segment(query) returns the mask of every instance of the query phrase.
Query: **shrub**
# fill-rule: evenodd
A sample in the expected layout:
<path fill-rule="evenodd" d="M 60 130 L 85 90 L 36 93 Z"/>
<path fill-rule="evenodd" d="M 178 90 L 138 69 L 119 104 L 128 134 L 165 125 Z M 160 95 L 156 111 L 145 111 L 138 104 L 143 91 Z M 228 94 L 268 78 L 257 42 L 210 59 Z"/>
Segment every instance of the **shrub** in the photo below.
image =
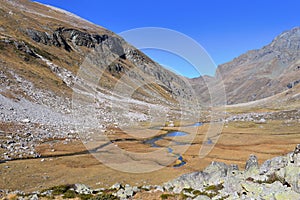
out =
<path fill-rule="evenodd" d="M 120 199 L 116 197 L 111 194 L 105 193 L 101 194 L 100 194 L 91 198 L 90 200 L 117 200 Z"/>
<path fill-rule="evenodd" d="M 88 200 L 93 198 L 93 195 L 91 194 L 79 194 L 78 197 L 82 200 Z"/>
<path fill-rule="evenodd" d="M 59 195 L 63 194 L 68 191 L 71 187 L 70 185 L 62 185 L 58 186 L 55 186 L 49 189 L 54 191 L 51 193 L 54 195 Z"/>
<path fill-rule="evenodd" d="M 216 193 L 220 190 L 224 188 L 225 187 L 221 184 L 217 184 L 219 185 L 211 185 L 205 188 L 205 190 L 210 191 L 216 192 Z"/>
<path fill-rule="evenodd" d="M 75 192 L 76 191 L 68 190 L 64 193 L 63 197 L 64 199 L 71 198 L 75 198 L 77 196 Z"/>
<path fill-rule="evenodd" d="M 168 199 L 170 197 L 174 197 L 174 195 L 170 194 L 163 194 L 160 196 L 162 200 Z"/>

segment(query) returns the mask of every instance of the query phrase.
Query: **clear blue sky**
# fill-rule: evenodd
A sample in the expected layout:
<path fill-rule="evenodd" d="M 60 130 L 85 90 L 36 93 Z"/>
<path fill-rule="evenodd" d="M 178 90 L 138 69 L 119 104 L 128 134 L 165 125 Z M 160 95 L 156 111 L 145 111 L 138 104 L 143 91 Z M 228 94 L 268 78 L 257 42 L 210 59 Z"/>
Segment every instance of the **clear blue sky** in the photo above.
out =
<path fill-rule="evenodd" d="M 162 27 L 172 29 L 178 31 L 187 35 L 194 39 L 202 45 L 210 55 L 217 65 L 227 62 L 247 51 L 253 49 L 261 48 L 271 42 L 274 37 L 284 31 L 300 25 L 300 16 L 299 12 L 300 4 L 299 0 L 209 0 L 190 0 L 185 1 L 167 0 L 153 0 L 149 1 L 135 0 L 122 1 L 96 0 L 36 0 L 39 2 L 61 8 L 76 14 L 94 23 L 104 27 L 116 33 L 139 27 Z M 193 77 L 199 75 L 185 61 L 171 54 L 164 52 L 163 53 L 153 50 L 147 50 L 146 53 L 155 60 L 163 65 L 167 65 L 182 74 L 189 77 Z M 202 73 L 213 75 L 215 69 L 208 69 Z"/>

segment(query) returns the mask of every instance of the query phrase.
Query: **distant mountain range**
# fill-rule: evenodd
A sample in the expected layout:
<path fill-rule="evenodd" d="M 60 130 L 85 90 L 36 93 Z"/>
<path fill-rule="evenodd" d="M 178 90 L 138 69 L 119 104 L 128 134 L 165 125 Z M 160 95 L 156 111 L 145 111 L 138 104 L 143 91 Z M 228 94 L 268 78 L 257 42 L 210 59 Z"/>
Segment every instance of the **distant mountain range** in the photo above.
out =
<path fill-rule="evenodd" d="M 236 58 L 230 62 L 218 66 L 217 71 L 218 72 L 216 77 L 212 77 L 206 76 L 193 79 L 191 81 L 196 92 L 203 102 L 207 102 L 208 93 L 207 88 L 203 81 L 205 80 L 206 82 L 215 81 L 220 83 L 223 79 L 227 97 L 227 104 L 233 104 L 253 101 L 267 97 L 269 97 L 293 87 L 299 83 L 300 83 L 300 28 L 298 27 L 288 31 L 284 32 L 275 38 L 269 45 L 257 50 L 252 50 Z"/>

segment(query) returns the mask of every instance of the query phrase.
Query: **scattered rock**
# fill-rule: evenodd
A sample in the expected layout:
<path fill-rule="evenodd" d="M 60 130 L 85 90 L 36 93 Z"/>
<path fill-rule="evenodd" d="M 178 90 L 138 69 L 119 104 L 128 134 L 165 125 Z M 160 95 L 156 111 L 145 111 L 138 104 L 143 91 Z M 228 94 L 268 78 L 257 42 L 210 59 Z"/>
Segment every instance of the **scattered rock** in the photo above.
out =
<path fill-rule="evenodd" d="M 263 118 L 259 120 L 258 123 L 266 123 L 266 119 Z"/>
<path fill-rule="evenodd" d="M 37 194 L 32 195 L 29 199 L 32 200 L 39 200 L 39 198 Z"/>
<path fill-rule="evenodd" d="M 116 183 L 109 188 L 112 189 L 119 190 L 121 188 L 121 184 L 120 183 Z"/>
<path fill-rule="evenodd" d="M 155 186 L 155 191 L 157 191 L 164 192 L 164 188 L 161 186 Z"/>
<path fill-rule="evenodd" d="M 92 194 L 93 192 L 89 187 L 83 184 L 75 184 L 74 189 L 75 189 L 75 193 L 76 192 L 79 194 Z"/>
<path fill-rule="evenodd" d="M 119 188 L 117 192 L 115 193 L 114 193 L 116 197 L 120 198 L 121 200 L 124 199 L 124 200 L 127 199 L 131 199 L 139 190 L 136 186 L 132 187 L 131 186 L 127 184 L 123 187 L 118 183 L 114 185 L 116 185 L 116 187 L 114 187 L 114 189 Z"/>
<path fill-rule="evenodd" d="M 28 123 L 32 122 L 28 119 L 24 119 L 20 121 L 23 123 Z"/>

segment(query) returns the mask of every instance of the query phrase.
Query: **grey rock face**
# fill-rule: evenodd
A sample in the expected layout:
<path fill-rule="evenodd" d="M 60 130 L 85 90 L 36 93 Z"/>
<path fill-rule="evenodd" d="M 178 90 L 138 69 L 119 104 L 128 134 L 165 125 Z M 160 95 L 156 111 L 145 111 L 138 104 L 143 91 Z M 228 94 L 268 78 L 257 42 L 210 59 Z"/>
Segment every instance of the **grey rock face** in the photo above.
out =
<path fill-rule="evenodd" d="M 109 46 L 112 52 L 122 56 L 124 55 L 124 51 L 121 45 L 120 44 L 120 40 L 117 38 L 106 35 L 98 35 L 96 34 L 94 35 L 74 29 L 69 29 L 61 27 L 56 30 L 52 33 L 50 34 L 46 32 L 43 32 L 31 29 L 27 29 L 27 33 L 30 38 L 36 42 L 41 43 L 45 45 L 52 45 L 58 47 L 62 47 L 67 51 L 71 51 L 73 46 L 66 41 L 72 41 L 72 43 L 78 46 L 84 46 L 88 48 L 95 48 L 95 46 L 100 44 L 104 42 Z"/>
<path fill-rule="evenodd" d="M 36 57 L 37 57 L 36 55 L 30 47 L 22 41 L 22 42 L 17 41 L 13 41 L 13 42 L 16 48 L 17 49 L 24 52 L 25 53 L 31 56 Z M 11 42 L 12 42 L 12 41 L 8 41 Z"/>

